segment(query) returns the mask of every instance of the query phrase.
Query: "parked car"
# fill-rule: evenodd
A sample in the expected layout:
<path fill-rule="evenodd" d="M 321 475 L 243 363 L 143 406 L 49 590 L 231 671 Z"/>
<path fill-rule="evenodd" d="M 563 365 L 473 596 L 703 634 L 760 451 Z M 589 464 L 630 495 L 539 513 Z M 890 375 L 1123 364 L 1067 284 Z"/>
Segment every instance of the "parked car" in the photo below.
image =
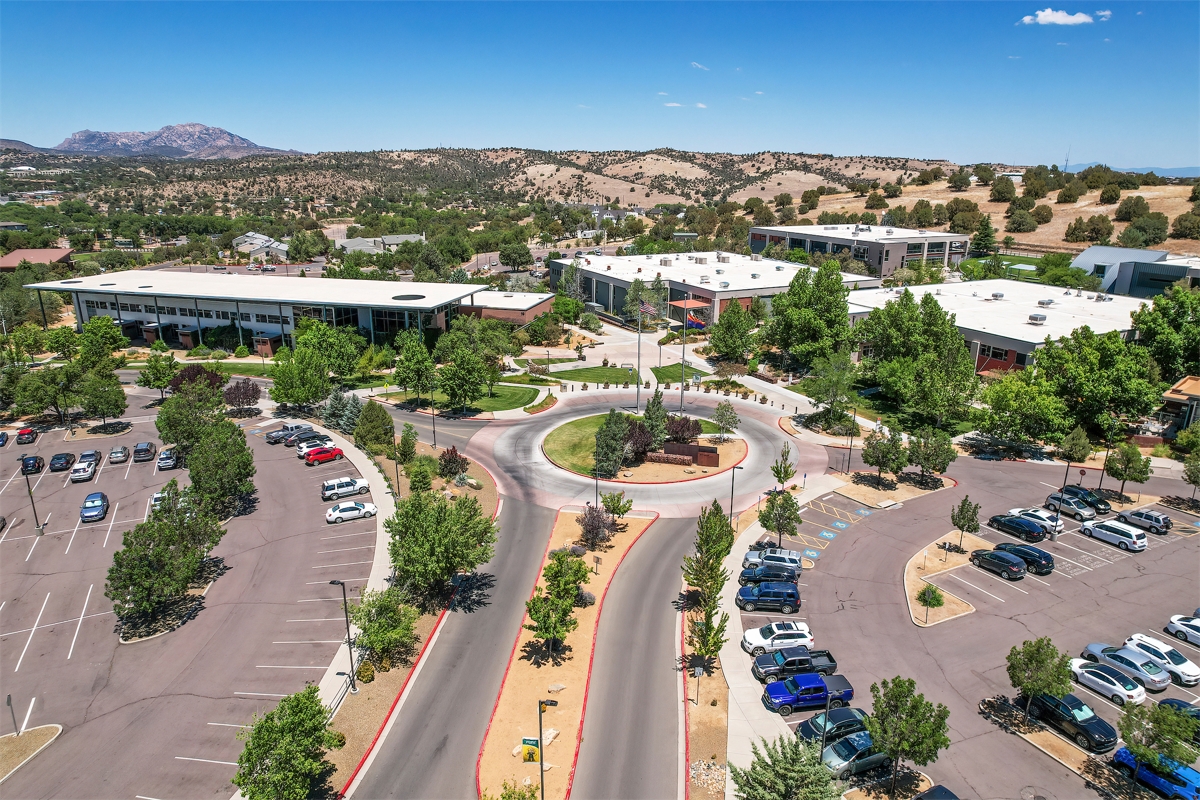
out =
<path fill-rule="evenodd" d="M 584 254 L 582 250 L 577 250 L 574 255 L 575 258 L 579 258 L 583 256 Z"/>
<path fill-rule="evenodd" d="M 1200 773 L 1190 767 L 1168 759 L 1160 759 L 1157 769 L 1152 769 L 1145 764 L 1139 763 L 1133 755 L 1125 746 L 1114 752 L 1112 761 L 1115 768 L 1128 778 L 1148 787 L 1169 800 L 1195 800 L 1200 797 Z"/>
<path fill-rule="evenodd" d="M 339 448 L 322 447 L 312 450 L 305 458 L 305 462 L 307 466 L 311 466 L 332 461 L 341 460 L 344 456 L 343 451 Z"/>
<path fill-rule="evenodd" d="M 831 745 L 828 745 L 822 755 L 822 763 L 839 780 L 847 780 L 853 775 L 876 769 L 891 769 L 892 761 L 886 753 L 874 746 L 870 734 L 864 731 L 852 734 Z"/>
<path fill-rule="evenodd" d="M 1123 673 L 1109 665 L 1096 663 L 1080 658 L 1070 659 L 1070 667 L 1076 681 L 1110 700 L 1117 705 L 1123 705 L 1127 702 L 1141 704 L 1146 699 L 1145 689 Z"/>
<path fill-rule="evenodd" d="M 345 520 L 373 517 L 378 511 L 374 504 L 359 502 L 346 502 L 334 505 L 326 513 L 326 519 L 328 523 L 339 523 Z"/>
<path fill-rule="evenodd" d="M 753 613 L 756 609 L 777 610 L 784 614 L 794 613 L 802 605 L 798 587 L 796 583 L 768 582 L 741 587 L 736 595 L 735 604 L 744 611 Z"/>
<path fill-rule="evenodd" d="M 302 459 L 310 452 L 315 449 L 324 447 L 325 448 L 334 447 L 332 439 L 327 436 L 321 436 L 303 441 L 296 445 L 295 449 L 297 454 L 297 458 Z"/>
<path fill-rule="evenodd" d="M 158 491 L 153 494 L 151 498 L 151 510 L 156 510 L 160 508 L 166 497 L 166 491 Z"/>
<path fill-rule="evenodd" d="M 153 460 L 157 450 L 156 445 L 152 442 L 142 442 L 136 444 L 133 451 L 133 458 L 134 462 L 141 462 Z"/>
<path fill-rule="evenodd" d="M 754 659 L 751 671 L 755 678 L 764 683 L 772 683 L 794 675 L 812 673 L 827 675 L 837 673 L 837 663 L 829 650 L 820 650 L 810 651 L 806 646 L 784 648 L 771 653 L 766 653 Z"/>
<path fill-rule="evenodd" d="M 1180 640 L 1196 645 L 1200 645 L 1200 617 L 1180 615 L 1173 615 L 1165 629 Z"/>
<path fill-rule="evenodd" d="M 309 429 L 309 430 L 297 431 L 288 436 L 284 441 L 285 447 L 294 447 L 308 440 L 320 438 L 328 438 L 328 434 Z"/>
<path fill-rule="evenodd" d="M 937 784 L 914 796 L 911 800 L 960 800 L 959 796 L 941 784 Z"/>
<path fill-rule="evenodd" d="M 335 500 L 345 496 L 367 494 L 370 489 L 368 481 L 364 478 L 353 478 L 347 476 L 323 481 L 321 492 L 322 500 Z"/>
<path fill-rule="evenodd" d="M 1021 559 L 1025 564 L 1027 572 L 1039 575 L 1047 575 L 1053 572 L 1055 565 L 1053 555 L 1031 545 L 1008 542 L 997 544 L 994 550 L 1008 553 Z"/>
<path fill-rule="evenodd" d="M 129 459 L 130 455 L 130 449 L 125 446 L 116 446 L 111 449 L 108 457 L 110 463 L 123 463 Z"/>
<path fill-rule="evenodd" d="M 866 730 L 867 714 L 861 710 L 848 707 L 832 709 L 827 713 L 822 711 L 800 724 L 794 733 L 805 742 L 820 742 L 824 733 L 826 747 L 851 734 Z"/>
<path fill-rule="evenodd" d="M 102 492 L 95 492 L 88 495 L 85 499 L 81 508 L 80 515 L 81 522 L 92 522 L 104 520 L 109 509 L 109 501 L 106 495 Z"/>
<path fill-rule="evenodd" d="M 743 557 L 742 569 L 748 569 L 756 567 L 761 564 L 778 564 L 793 567 L 798 573 L 802 571 L 802 556 L 801 552 L 771 547 L 760 551 L 750 551 Z"/>
<path fill-rule="evenodd" d="M 1098 716 L 1088 705 L 1071 693 L 1060 699 L 1047 694 L 1042 694 L 1033 698 L 1029 706 L 1029 717 L 1046 723 L 1058 730 L 1082 748 L 1095 752 L 1106 752 L 1116 746 L 1118 738 L 1117 731 L 1107 722 Z M 1023 696 L 1016 701 L 1023 709 L 1027 701 Z"/>
<path fill-rule="evenodd" d="M 262 266 L 261 269 L 262 272 L 276 272 L 277 268 L 273 265 L 268 264 Z"/>
<path fill-rule="evenodd" d="M 739 576 L 738 583 L 743 586 L 767 582 L 796 582 L 799 573 L 792 566 L 769 563 L 753 568 L 743 570 Z"/>
<path fill-rule="evenodd" d="M 270 432 L 264 436 L 264 440 L 270 444 L 277 444 L 284 441 L 289 437 L 297 432 L 313 430 L 312 425 L 305 423 L 285 423 L 282 428 Z"/>
<path fill-rule="evenodd" d="M 1023 579 L 1026 573 L 1025 562 L 1016 556 L 1002 551 L 986 550 L 980 549 L 972 552 L 970 556 L 970 562 L 977 567 L 990 571 L 1009 581 Z"/>
<path fill-rule="evenodd" d="M 1071 496 L 1055 493 L 1048 496 L 1044 503 L 1045 507 L 1074 518 L 1078 521 L 1090 520 L 1095 518 L 1097 512 L 1081 500 Z"/>
<path fill-rule="evenodd" d="M 59 453 L 51 457 L 49 464 L 49 468 L 51 472 L 56 472 L 68 470 L 73 466 L 76 460 L 76 456 L 71 453 Z"/>
<path fill-rule="evenodd" d="M 1012 509 L 1007 513 L 1011 516 L 1023 517 L 1040 525 L 1046 534 L 1063 532 L 1064 526 L 1063 521 L 1059 515 L 1041 508 L 1032 507 Z"/>
<path fill-rule="evenodd" d="M 1173 708 L 1177 711 L 1195 719 L 1200 720 L 1200 708 L 1186 701 L 1173 698 L 1168 698 L 1160 701 L 1160 704 L 1169 706 Z M 1200 727 L 1197 727 L 1196 731 L 1191 742 L 1195 746 L 1200 746 Z"/>
<path fill-rule="evenodd" d="M 1138 552 L 1146 549 L 1146 535 L 1141 530 L 1117 521 L 1088 521 L 1081 526 L 1081 532 L 1085 535 L 1111 543 L 1123 550 Z"/>
<path fill-rule="evenodd" d="M 31 444 L 35 442 L 38 437 L 38 433 L 34 430 L 30 428 L 25 428 L 18 431 L 17 438 L 17 444 Z"/>
<path fill-rule="evenodd" d="M 1181 686 L 1193 686 L 1200 683 L 1200 668 L 1170 645 L 1155 638 L 1139 633 L 1134 633 L 1125 642 L 1125 647 L 1142 652 L 1160 667 L 1167 672 L 1172 681 Z"/>
<path fill-rule="evenodd" d="M 995 515 L 989 519 L 988 526 L 1028 542 L 1040 542 L 1045 538 L 1046 532 L 1042 525 L 1025 517 L 1010 515 Z"/>
<path fill-rule="evenodd" d="M 1081 654 L 1081 657 L 1093 662 L 1107 664 L 1120 671 L 1151 691 L 1162 691 L 1170 685 L 1171 680 L 1167 673 L 1144 653 L 1124 646 L 1111 646 L 1100 643 L 1090 643 Z"/>
<path fill-rule="evenodd" d="M 7 527 L 7 520 L 5 516 L 0 515 L 0 533 Z"/>
<path fill-rule="evenodd" d="M 1164 534 L 1173 527 L 1173 520 L 1163 513 L 1148 509 L 1119 512 L 1116 518 L 1118 522 L 1134 525 L 1156 534 Z"/>
<path fill-rule="evenodd" d="M 1060 489 L 1062 493 L 1080 500 L 1093 509 L 1098 514 L 1107 514 L 1111 512 L 1111 505 L 1095 492 L 1079 485 L 1068 485 Z"/>
<path fill-rule="evenodd" d="M 171 449 L 160 451 L 157 461 L 157 469 L 162 470 L 173 469 L 177 467 L 178 461 L 175 451 Z"/>
<path fill-rule="evenodd" d="M 0 448 L 6 445 L 8 441 L 9 437 L 8 431 L 0 431 Z"/>
<path fill-rule="evenodd" d="M 783 716 L 789 716 L 794 709 L 821 707 L 838 708 L 853 701 L 854 690 L 846 678 L 840 675 L 823 676 L 813 673 L 794 676 L 783 681 L 767 684 L 761 699 L 768 709 L 776 712 Z"/>
<path fill-rule="evenodd" d="M 95 461 L 81 461 L 72 468 L 69 478 L 72 483 L 79 482 L 89 481 L 94 477 L 97 466 Z"/>
<path fill-rule="evenodd" d="M 41 473 L 45 466 L 44 458 L 40 456 L 26 456 L 22 458 L 21 474 L 25 475 Z"/>
<path fill-rule="evenodd" d="M 79 459 L 80 462 L 94 462 L 98 464 L 102 459 L 102 453 L 98 450 L 85 450 L 80 454 Z"/>
<path fill-rule="evenodd" d="M 802 622 L 783 621 L 769 623 L 758 628 L 750 628 L 744 632 L 741 645 L 743 650 L 756 657 L 766 653 L 787 647 L 798 646 L 813 647 L 815 642 L 808 625 Z"/>

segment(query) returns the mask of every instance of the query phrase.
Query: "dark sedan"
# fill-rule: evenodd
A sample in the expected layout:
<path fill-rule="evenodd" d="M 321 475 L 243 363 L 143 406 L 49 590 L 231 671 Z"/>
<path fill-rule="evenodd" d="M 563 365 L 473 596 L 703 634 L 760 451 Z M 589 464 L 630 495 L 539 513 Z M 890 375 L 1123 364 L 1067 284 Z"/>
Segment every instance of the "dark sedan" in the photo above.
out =
<path fill-rule="evenodd" d="M 977 567 L 993 572 L 1008 580 L 1015 580 L 1022 579 L 1026 572 L 1025 562 L 1016 556 L 1002 551 L 993 551 L 980 549 L 972 552 L 970 558 L 971 563 Z"/>
<path fill-rule="evenodd" d="M 1107 514 L 1111 512 L 1111 505 L 1095 492 L 1078 485 L 1069 485 L 1062 488 L 1061 492 L 1066 495 L 1076 498 L 1095 510 L 1097 514 Z"/>
<path fill-rule="evenodd" d="M 861 710 L 848 707 L 830 709 L 828 713 L 822 711 L 800 724 L 796 730 L 796 736 L 807 742 L 820 742 L 824 730 L 826 747 L 852 734 L 866 730 L 867 714 Z"/>
<path fill-rule="evenodd" d="M 1053 557 L 1050 553 L 1030 545 L 1006 542 L 997 545 L 994 550 L 1008 553 L 1022 559 L 1025 563 L 1028 572 L 1038 575 L 1047 575 L 1053 572 L 1055 566 Z"/>
<path fill-rule="evenodd" d="M 51 472 L 65 471 L 71 468 L 76 460 L 76 456 L 71 453 L 60 453 L 55 455 L 50 459 L 49 468 Z"/>
<path fill-rule="evenodd" d="M 9 437 L 9 433 L 6 431 L 0 431 L 0 448 L 6 445 L 8 441 Z"/>
<path fill-rule="evenodd" d="M 1057 729 L 1083 749 L 1098 752 L 1106 752 L 1114 748 L 1118 739 L 1117 731 L 1107 722 L 1095 714 L 1091 708 L 1071 693 L 1060 699 L 1042 693 L 1033 699 L 1029 707 L 1029 715 L 1033 719 L 1042 721 Z M 1020 697 L 1017 701 L 1022 708 L 1026 702 L 1026 698 Z"/>
<path fill-rule="evenodd" d="M 25 475 L 41 473 L 45 466 L 45 461 L 43 457 L 39 456 L 26 456 L 22 458 L 21 473 Z"/>
<path fill-rule="evenodd" d="M 1160 705 L 1169 706 L 1193 719 L 1200 720 L 1200 708 L 1192 704 L 1185 701 L 1173 698 L 1168 698 L 1159 702 Z M 1198 727 L 1193 736 L 1192 743 L 1200 747 L 1200 727 Z"/>
<path fill-rule="evenodd" d="M 787 565 L 773 564 L 765 564 L 757 567 L 743 570 L 739 576 L 738 583 L 743 586 L 775 581 L 793 583 L 797 582 L 797 573 L 795 569 Z"/>
<path fill-rule="evenodd" d="M 1042 541 L 1045 537 L 1045 532 L 1043 527 L 1032 520 L 1017 516 L 1009 515 L 997 515 L 990 518 L 988 525 L 993 528 L 1028 542 L 1034 543 Z"/>

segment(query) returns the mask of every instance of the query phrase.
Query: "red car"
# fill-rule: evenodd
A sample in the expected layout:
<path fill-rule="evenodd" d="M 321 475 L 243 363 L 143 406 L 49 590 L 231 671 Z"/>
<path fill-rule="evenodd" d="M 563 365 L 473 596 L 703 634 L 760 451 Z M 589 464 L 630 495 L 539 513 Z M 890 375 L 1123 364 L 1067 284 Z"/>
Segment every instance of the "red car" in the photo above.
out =
<path fill-rule="evenodd" d="M 335 448 L 323 447 L 314 449 L 305 456 L 305 461 L 308 466 L 312 466 L 330 461 L 334 461 L 342 459 L 344 454 L 340 448 Z"/>

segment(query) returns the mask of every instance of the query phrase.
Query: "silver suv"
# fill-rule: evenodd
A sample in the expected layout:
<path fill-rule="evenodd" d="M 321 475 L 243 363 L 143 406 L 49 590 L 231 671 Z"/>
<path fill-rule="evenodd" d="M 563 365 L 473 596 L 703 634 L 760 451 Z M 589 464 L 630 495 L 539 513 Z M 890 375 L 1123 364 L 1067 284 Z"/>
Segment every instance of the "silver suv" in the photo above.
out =
<path fill-rule="evenodd" d="M 1095 518 L 1096 514 L 1095 510 L 1079 499 L 1059 493 L 1055 493 L 1048 496 L 1044 504 L 1046 508 L 1056 511 L 1061 515 L 1072 516 L 1078 521 L 1090 520 Z"/>
<path fill-rule="evenodd" d="M 1115 519 L 1120 522 L 1130 524 L 1147 530 L 1155 534 L 1163 534 L 1173 527 L 1173 521 L 1163 513 L 1147 509 L 1120 512 Z"/>
<path fill-rule="evenodd" d="M 765 550 L 748 552 L 741 563 L 744 570 L 766 564 L 774 564 L 792 567 L 799 573 L 802 569 L 802 554 L 797 551 L 775 548 L 770 548 Z"/>

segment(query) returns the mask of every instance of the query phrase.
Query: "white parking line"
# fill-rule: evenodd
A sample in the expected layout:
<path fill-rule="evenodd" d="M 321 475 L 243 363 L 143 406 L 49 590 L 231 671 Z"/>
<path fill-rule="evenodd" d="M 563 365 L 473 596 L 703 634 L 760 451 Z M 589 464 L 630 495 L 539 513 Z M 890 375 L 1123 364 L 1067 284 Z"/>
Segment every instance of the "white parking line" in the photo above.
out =
<path fill-rule="evenodd" d="M 147 520 L 150 512 L 150 507 L 153 497 L 149 497 L 146 502 L 146 508 L 143 519 L 143 523 Z"/>
<path fill-rule="evenodd" d="M 1001 602 L 1005 602 L 1005 600 L 981 588 L 976 586 L 954 574 L 950 574 L 949 576 L 983 593 L 988 595 Z"/>
<path fill-rule="evenodd" d="M 70 470 L 68 470 L 67 473 L 66 477 L 64 481 L 63 487 L 65 489 L 70 482 Z"/>
<path fill-rule="evenodd" d="M 181 757 L 177 756 L 174 759 L 194 762 L 198 762 L 232 766 L 237 766 L 237 762 L 230 762 L 199 758 Z"/>
<path fill-rule="evenodd" d="M 285 622 L 290 623 L 317 622 L 330 621 L 337 621 L 339 622 L 344 621 L 344 617 L 338 617 L 336 618 L 322 618 L 300 619 L 293 619 L 285 620 Z"/>
<path fill-rule="evenodd" d="M 369 580 L 368 576 L 363 578 L 350 578 L 342 579 L 344 583 L 355 582 L 364 582 Z M 310 581 L 305 583 L 305 585 L 313 585 L 328 584 L 328 580 L 322 580 L 320 581 Z"/>
<path fill-rule="evenodd" d="M 302 599 L 297 601 L 298 603 L 317 602 L 327 602 L 331 601 L 342 602 L 341 598 L 336 597 L 334 598 L 324 598 Z"/>
<path fill-rule="evenodd" d="M 1061 487 L 1039 481 L 1042 485 L 1049 487 L 1056 490 L 1060 489 Z"/>
<path fill-rule="evenodd" d="M 31 631 L 33 628 L 28 628 L 0 633 L 0 638 L 27 632 Z M 84 616 L 85 619 L 111 614 L 114 612 L 110 611 L 97 612 Z M 46 627 L 51 628 L 60 625 L 69 623 L 72 619 L 68 619 L 52 623 L 48 623 Z"/>
<path fill-rule="evenodd" d="M 117 511 L 119 508 L 119 500 L 113 508 L 113 516 L 108 527 L 102 548 L 106 548 L 108 540 L 117 516 Z"/>
<path fill-rule="evenodd" d="M 109 456 L 107 455 L 101 459 L 100 465 L 95 475 L 96 479 L 98 479 L 103 470 L 104 466 L 108 463 Z"/>
<path fill-rule="evenodd" d="M 1200 652 L 1200 648 L 1193 645 L 1189 642 L 1180 639 L 1172 634 L 1168 634 L 1171 643 L 1175 645 L 1182 645 L 1198 652 Z M 1164 632 L 1151 632 L 1156 638 Z"/>
<path fill-rule="evenodd" d="M 317 551 L 317 554 L 325 554 L 339 552 L 344 552 L 361 549 L 373 549 L 376 545 L 370 545 L 366 546 L 362 546 L 324 551 Z"/>
<path fill-rule="evenodd" d="M 205 725 L 214 726 L 226 727 L 239 728 L 247 728 L 252 727 L 248 725 L 228 723 L 209 722 Z"/>
<path fill-rule="evenodd" d="M 48 602 L 50 594 L 49 591 L 44 600 L 43 604 L 35 621 L 34 626 L 30 629 L 29 636 L 13 673 L 18 672 L 29 645 L 35 633 L 41 617 Z"/>
<path fill-rule="evenodd" d="M 367 530 L 362 532 L 356 533 L 337 535 L 336 536 L 320 537 L 321 540 L 344 538 L 355 536 L 368 535 L 372 535 L 376 533 L 376 530 Z"/>
<path fill-rule="evenodd" d="M 8 487 L 11 482 L 21 473 L 18 471 L 13 474 L 7 482 L 5 482 L 4 487 L 0 489 L 0 494 L 2 494 Z"/>
<path fill-rule="evenodd" d="M 81 523 L 82 519 L 81 517 L 76 523 L 75 527 L 72 532 L 68 545 L 64 553 L 64 555 L 68 554 L 78 529 Z"/>
<path fill-rule="evenodd" d="M 38 486 L 47 473 L 46 471 L 43 471 L 36 482 L 33 485 L 33 491 L 37 490 Z"/>
<path fill-rule="evenodd" d="M 43 537 L 34 534 L 34 541 L 24 561 L 27 562 L 31 556 L 38 542 Z"/>
<path fill-rule="evenodd" d="M 127 466 L 127 470 L 124 479 L 127 479 L 130 473 L 133 461 L 132 456 L 130 456 L 129 461 L 129 465 Z"/>
<path fill-rule="evenodd" d="M 350 562 L 342 564 L 320 565 L 310 567 L 314 569 L 341 567 L 353 565 L 370 564 L 374 561 L 361 561 L 359 562 Z"/>
<path fill-rule="evenodd" d="M 1102 696 L 1095 690 L 1091 687 L 1081 683 L 1075 682 L 1077 686 L 1087 689 L 1095 697 L 1093 698 L 1099 700 L 1102 702 L 1120 712 L 1124 710 L 1123 709 Z"/>
<path fill-rule="evenodd" d="M 300 666 L 278 665 L 256 665 L 256 668 L 263 669 L 291 669 L 314 670 L 319 670 L 324 671 L 329 668 L 326 666 Z"/>
<path fill-rule="evenodd" d="M 253 692 L 244 692 L 236 691 L 232 693 L 236 696 L 246 696 L 269 697 L 281 698 L 289 696 L 285 694 Z"/>
<path fill-rule="evenodd" d="M 1105 562 L 1111 564 L 1113 562 L 1106 559 L 1089 551 L 1066 544 L 1061 541 L 1054 543 L 1068 548 Z M 1088 537 L 1080 537 L 1087 539 Z"/>
<path fill-rule="evenodd" d="M 1043 584 L 1043 585 L 1050 586 L 1051 584 L 1034 576 L 1031 574 L 1027 573 L 1026 577 L 1033 580 Z"/>
<path fill-rule="evenodd" d="M 1088 571 L 1093 571 L 1093 568 L 1091 568 L 1072 560 L 1065 557 L 1060 554 L 1054 554 L 1054 557 L 1075 565 Z"/>
<path fill-rule="evenodd" d="M 161 800 L 158 798 L 154 798 L 140 795 L 136 795 L 134 800 Z"/>
<path fill-rule="evenodd" d="M 26 729 L 36 700 L 36 696 L 31 698 L 30 704 L 27 710 L 27 712 L 22 722 L 19 732 L 24 733 Z"/>
<path fill-rule="evenodd" d="M 287 641 L 278 641 L 272 642 L 272 644 L 279 645 L 312 644 L 330 644 L 328 643 L 340 644 L 346 640 L 340 639 L 338 640 L 309 640 Z"/>
<path fill-rule="evenodd" d="M 72 656 L 74 647 L 86 612 L 86 610 L 94 584 L 91 584 L 89 588 L 77 625 L 76 631 L 73 637 L 67 660 L 70 660 Z"/>

